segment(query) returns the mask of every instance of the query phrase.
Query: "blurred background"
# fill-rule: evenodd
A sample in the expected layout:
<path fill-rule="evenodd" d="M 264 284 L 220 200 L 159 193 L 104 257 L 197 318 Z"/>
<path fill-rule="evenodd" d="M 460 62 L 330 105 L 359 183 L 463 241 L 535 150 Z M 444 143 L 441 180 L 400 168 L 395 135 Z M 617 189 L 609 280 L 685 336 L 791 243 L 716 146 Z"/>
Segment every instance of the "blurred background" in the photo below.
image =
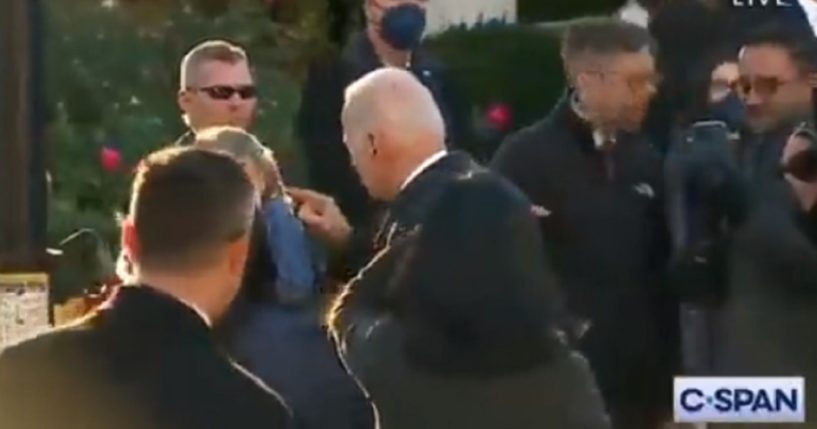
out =
<path fill-rule="evenodd" d="M 175 100 L 179 59 L 191 47 L 204 39 L 223 38 L 245 46 L 256 69 L 261 94 L 256 133 L 275 151 L 289 182 L 303 185 L 306 176 L 292 125 L 299 105 L 300 88 L 309 64 L 339 49 L 350 34 L 362 27 L 362 0 L 44 0 L 43 4 L 45 65 L 46 165 L 51 177 L 49 205 L 48 244 L 53 245 L 80 228 L 93 228 L 115 247 L 117 234 L 116 213 L 124 208 L 131 171 L 139 157 L 174 140 L 184 129 Z M 614 13 L 624 2 L 620 0 L 434 0 L 430 2 L 428 45 L 448 67 L 457 87 L 472 108 L 474 138 L 489 151 L 506 134 L 544 115 L 564 88 L 555 35 L 563 21 L 579 16 Z"/>

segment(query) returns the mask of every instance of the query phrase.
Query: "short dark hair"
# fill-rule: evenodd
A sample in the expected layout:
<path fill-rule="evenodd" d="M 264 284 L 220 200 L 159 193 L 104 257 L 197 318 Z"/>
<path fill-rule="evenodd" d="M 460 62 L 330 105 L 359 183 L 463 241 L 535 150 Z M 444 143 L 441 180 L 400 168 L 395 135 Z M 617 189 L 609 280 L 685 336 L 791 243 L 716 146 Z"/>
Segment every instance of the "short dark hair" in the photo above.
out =
<path fill-rule="evenodd" d="M 138 168 L 133 186 L 130 209 L 139 242 L 140 265 L 154 269 L 172 270 L 198 268 L 211 262 L 210 254 L 220 246 L 239 239 L 248 233 L 254 215 L 255 191 L 249 179 L 240 165 L 226 154 L 186 147 L 165 149 L 152 154 L 143 160 Z"/>
<path fill-rule="evenodd" d="M 624 53 L 636 53 L 646 48 L 653 52 L 655 51 L 655 43 L 647 29 L 631 23 L 612 18 L 593 17 L 576 21 L 568 27 L 563 37 L 561 51 L 562 57 L 565 61 L 569 61 L 578 56 L 586 54 L 602 55 Z"/>
<path fill-rule="evenodd" d="M 743 43 L 742 48 L 765 46 L 772 46 L 780 48 L 786 51 L 802 73 L 808 74 L 817 71 L 817 41 L 812 34 L 806 33 L 802 31 L 783 26 L 782 24 L 776 23 L 761 27 L 751 33 Z"/>
<path fill-rule="evenodd" d="M 180 67 L 180 87 L 184 89 L 194 85 L 198 70 L 204 62 L 215 61 L 233 64 L 241 62 L 248 62 L 248 57 L 244 49 L 232 43 L 222 40 L 209 40 L 199 44 L 194 47 L 183 57 Z"/>

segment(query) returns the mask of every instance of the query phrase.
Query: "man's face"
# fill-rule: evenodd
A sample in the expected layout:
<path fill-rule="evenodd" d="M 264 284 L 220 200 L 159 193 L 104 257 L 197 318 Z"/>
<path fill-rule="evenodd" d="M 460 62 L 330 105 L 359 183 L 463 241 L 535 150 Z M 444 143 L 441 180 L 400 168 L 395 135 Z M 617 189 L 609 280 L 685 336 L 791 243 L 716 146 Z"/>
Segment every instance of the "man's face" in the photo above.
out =
<path fill-rule="evenodd" d="M 590 66 L 579 73 L 576 83 L 580 98 L 595 125 L 613 130 L 636 131 L 640 128 L 646 116 L 650 102 L 655 94 L 658 79 L 653 56 L 646 51 L 638 53 L 628 53 L 600 56 L 589 61 Z"/>
<path fill-rule="evenodd" d="M 769 45 L 761 45 L 746 48 L 742 51 L 739 60 L 740 77 L 739 88 L 747 108 L 748 122 L 751 129 L 755 132 L 767 132 L 797 120 L 807 114 L 810 108 L 811 91 L 807 75 L 801 72 L 786 50 L 780 47 Z"/>
<path fill-rule="evenodd" d="M 391 8 L 405 4 L 414 4 L 421 7 L 425 10 L 430 0 L 367 0 L 365 8 L 368 24 L 375 30 L 376 34 L 380 34 L 380 27 L 385 11 Z"/>
<path fill-rule="evenodd" d="M 195 130 L 215 126 L 233 126 L 248 130 L 254 119 L 257 102 L 254 80 L 246 61 L 241 61 L 234 63 L 219 61 L 208 61 L 201 64 L 195 74 L 194 87 L 181 90 L 179 97 L 179 103 L 182 109 L 188 117 L 191 127 Z"/>

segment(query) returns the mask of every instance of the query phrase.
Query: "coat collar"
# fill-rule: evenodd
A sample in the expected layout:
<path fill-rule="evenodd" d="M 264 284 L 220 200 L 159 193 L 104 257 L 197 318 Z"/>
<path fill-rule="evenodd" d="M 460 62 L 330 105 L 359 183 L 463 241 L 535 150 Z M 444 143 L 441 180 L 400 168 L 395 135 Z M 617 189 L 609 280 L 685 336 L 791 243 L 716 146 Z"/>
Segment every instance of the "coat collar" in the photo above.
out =
<path fill-rule="evenodd" d="M 126 330 L 132 330 L 157 336 L 184 339 L 209 341 L 211 331 L 206 322 L 196 310 L 168 295 L 148 285 L 129 285 L 118 288 L 111 300 L 97 312 L 97 316 L 92 323 L 100 323 L 110 327 L 120 327 Z"/>

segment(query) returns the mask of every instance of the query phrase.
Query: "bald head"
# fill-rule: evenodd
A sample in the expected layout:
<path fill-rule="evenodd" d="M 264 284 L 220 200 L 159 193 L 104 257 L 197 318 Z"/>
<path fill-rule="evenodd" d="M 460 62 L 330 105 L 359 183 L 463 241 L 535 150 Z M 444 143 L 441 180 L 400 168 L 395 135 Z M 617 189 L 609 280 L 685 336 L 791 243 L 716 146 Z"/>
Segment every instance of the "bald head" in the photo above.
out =
<path fill-rule="evenodd" d="M 347 88 L 342 118 L 347 145 L 352 159 L 364 184 L 374 197 L 389 199 L 399 191 L 399 184 L 424 160 L 437 152 L 445 149 L 445 124 L 441 113 L 430 91 L 408 71 L 396 68 L 383 68 L 367 74 Z"/>
<path fill-rule="evenodd" d="M 349 86 L 346 91 L 346 104 L 344 110 L 344 122 L 352 127 L 358 122 L 375 127 L 383 128 L 400 137 L 394 142 L 399 144 L 416 143 L 425 144 L 440 149 L 444 147 L 445 133 L 445 124 L 439 109 L 430 91 L 409 72 L 396 68 L 383 68 L 368 74 Z"/>

